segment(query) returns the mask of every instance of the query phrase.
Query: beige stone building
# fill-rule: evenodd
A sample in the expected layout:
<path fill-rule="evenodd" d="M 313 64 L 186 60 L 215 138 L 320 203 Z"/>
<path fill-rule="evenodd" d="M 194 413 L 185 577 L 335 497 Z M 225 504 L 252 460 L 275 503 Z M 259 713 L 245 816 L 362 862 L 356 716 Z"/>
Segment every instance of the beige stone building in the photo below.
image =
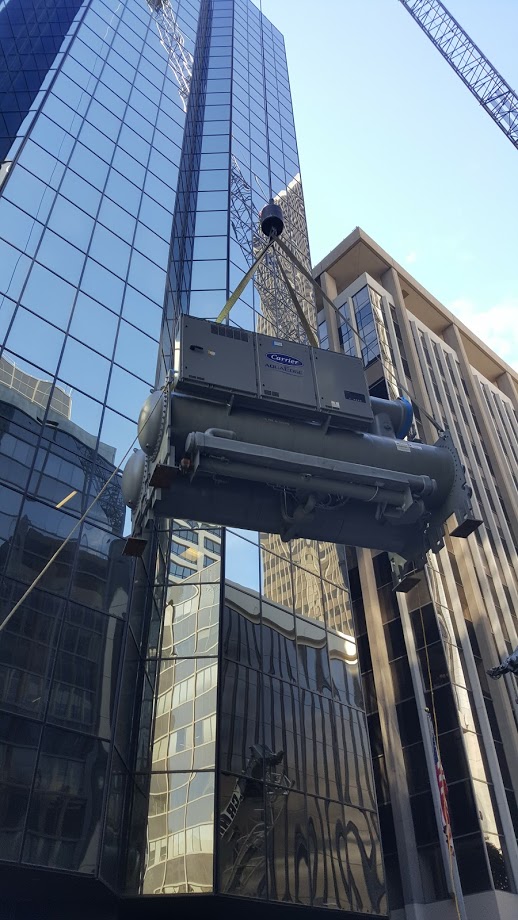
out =
<path fill-rule="evenodd" d="M 432 417 L 452 431 L 472 486 L 475 512 L 484 524 L 466 540 L 447 538 L 445 548 L 430 562 L 407 594 L 393 591 L 392 566 L 388 555 L 348 549 L 349 577 L 376 781 L 391 918 L 433 918 L 478 920 L 518 916 L 518 813 L 516 799 L 518 788 L 517 686 L 512 674 L 493 682 L 485 673 L 518 646 L 518 374 L 494 353 L 358 227 L 315 267 L 314 274 L 338 310 L 321 300 L 317 305 L 321 346 L 362 356 L 372 393 L 391 397 L 402 393 L 401 384 Z M 451 855 L 443 828 L 430 727 L 435 724 L 447 786 L 454 850 Z M 424 413 L 418 411 L 412 436 L 433 442 L 438 435 Z"/>

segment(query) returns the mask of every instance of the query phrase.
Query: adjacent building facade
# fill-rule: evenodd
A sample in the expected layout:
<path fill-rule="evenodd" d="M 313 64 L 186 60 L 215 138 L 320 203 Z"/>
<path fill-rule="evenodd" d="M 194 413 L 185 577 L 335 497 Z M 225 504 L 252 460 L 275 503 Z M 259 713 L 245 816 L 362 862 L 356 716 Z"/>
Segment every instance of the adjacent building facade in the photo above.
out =
<path fill-rule="evenodd" d="M 475 513 L 485 523 L 465 541 L 447 537 L 444 549 L 430 561 L 406 593 L 394 593 L 394 558 L 364 550 L 347 549 L 351 597 L 369 726 L 391 918 L 466 917 L 471 920 L 515 917 L 518 910 L 517 792 L 518 784 L 517 686 L 513 675 L 492 682 L 485 673 L 518 646 L 518 376 L 358 227 L 314 269 L 314 275 L 337 307 L 337 312 L 322 300 L 317 306 L 321 346 L 362 356 L 372 394 L 394 397 L 406 389 L 426 412 L 417 411 L 412 437 L 433 443 L 438 435 L 425 413 L 452 432 L 473 488 Z M 454 851 L 444 835 L 432 738 L 435 729 L 448 792 Z"/>
<path fill-rule="evenodd" d="M 283 201 L 286 240 L 309 269 L 309 249 L 283 37 L 249 0 L 88 0 L 82 3 L 8 0 L 0 5 L 2 47 L 0 208 L 1 614 L 1 723 L 0 881 L 10 918 L 64 915 L 122 917 L 222 909 L 231 914 L 341 909 L 350 917 L 386 916 L 387 908 L 375 795 L 344 551 L 295 540 L 289 547 L 266 535 L 237 532 L 190 520 L 159 522 L 142 560 L 121 554 L 131 524 L 120 499 L 120 467 L 134 442 L 136 417 L 145 397 L 171 370 L 180 313 L 214 319 L 254 258 L 260 244 L 258 212 L 268 199 Z M 279 265 L 270 259 L 233 308 L 225 334 L 248 329 L 304 338 L 282 284 Z M 315 300 L 308 284 L 283 262 L 315 328 Z M 33 590 L 26 591 L 67 537 L 68 541 Z"/>

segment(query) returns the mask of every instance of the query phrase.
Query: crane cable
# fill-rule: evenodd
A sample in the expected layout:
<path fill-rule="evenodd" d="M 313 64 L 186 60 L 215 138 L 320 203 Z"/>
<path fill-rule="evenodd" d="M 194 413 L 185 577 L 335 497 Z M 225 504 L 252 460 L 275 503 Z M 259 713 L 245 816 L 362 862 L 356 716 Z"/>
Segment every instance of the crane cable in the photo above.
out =
<path fill-rule="evenodd" d="M 274 232 L 270 236 L 263 248 L 230 297 L 216 319 L 216 323 L 222 323 L 229 315 L 232 308 L 269 250 L 276 243 L 299 271 L 309 282 L 317 293 L 321 294 L 340 319 L 347 323 L 364 347 L 369 347 L 361 335 L 346 318 L 342 316 L 336 306 L 288 247 Z M 86 518 L 117 474 L 140 436 L 137 434 L 115 469 L 66 537 L 46 564 L 11 610 L 0 626 L 0 632 L 4 629 L 10 620 L 36 587 Z M 279 258 L 277 261 L 300 320 L 305 332 L 311 334 L 308 338 L 316 342 L 316 337 L 308 322 L 296 295 L 288 280 Z M 388 368 L 380 356 L 381 364 L 391 375 L 400 388 L 407 394 L 414 405 L 424 414 L 441 434 L 444 430 L 414 398 L 400 382 L 392 370 Z M 161 388 L 164 393 L 168 393 L 173 382 L 169 377 Z M 141 429 L 149 422 L 157 408 L 162 404 L 158 400 Z"/>
<path fill-rule="evenodd" d="M 365 348 L 370 348 L 361 335 L 353 325 L 350 320 L 341 314 L 339 309 L 312 276 L 304 267 L 283 241 L 277 238 L 276 242 L 284 252 L 292 261 L 296 267 L 312 285 L 315 292 L 320 294 L 332 309 L 335 313 L 341 322 L 345 321 L 348 326 Z M 440 434 L 444 432 L 444 427 L 437 422 L 417 401 L 407 388 L 403 385 L 393 370 L 387 366 L 380 354 L 380 362 L 385 371 L 388 371 L 393 380 L 404 393 L 409 397 L 411 401 L 427 418 Z"/>
<path fill-rule="evenodd" d="M 348 318 L 342 315 L 339 309 L 287 245 L 286 245 L 274 231 L 270 236 L 266 244 L 260 252 L 251 266 L 216 318 L 215 323 L 223 323 L 228 317 L 237 300 L 251 279 L 266 253 L 275 242 L 296 268 L 306 279 L 311 285 L 314 291 L 321 296 L 332 309 L 341 323 L 345 322 L 366 350 L 370 347 Z M 383 368 L 420 413 L 426 417 L 440 435 L 446 430 L 415 398 L 408 388 L 403 385 L 394 371 L 379 354 L 379 359 Z M 277 257 L 277 262 L 300 321 L 309 340 L 313 347 L 319 347 L 317 338 L 304 313 L 295 292 L 289 282 L 283 269 L 281 261 Z"/>
<path fill-rule="evenodd" d="M 162 409 L 162 401 L 158 399 L 151 412 L 118 464 L 90 504 L 86 510 L 76 522 L 69 533 L 36 577 L 0 624 L 0 632 L 5 629 L 8 623 L 39 583 L 51 566 L 59 556 L 74 534 L 79 528 L 115 477 L 120 471 L 122 466 L 131 452 L 144 428 L 148 424 L 157 408 Z M 170 377 L 160 389 L 167 397 L 172 385 L 172 377 Z"/>
<path fill-rule="evenodd" d="M 269 238 L 269 242 L 276 241 L 295 267 L 309 282 L 314 291 L 322 296 L 335 313 L 340 323 L 344 322 L 368 352 L 370 347 L 362 336 L 348 318 L 340 313 L 339 309 L 285 243 L 281 241 L 276 233 Z M 315 347 L 320 347 L 315 331 L 310 326 L 295 292 L 292 288 L 283 269 L 281 260 L 277 257 L 277 262 L 295 308 L 299 320 L 310 343 Z M 224 307 L 216 319 L 216 323 L 221 323 L 227 318 L 232 308 L 246 286 L 251 279 L 267 250 L 268 244 L 259 254 L 235 292 L 231 295 Z M 380 354 L 379 359 L 384 370 L 401 391 L 407 395 L 412 403 L 430 422 L 440 434 L 445 430 L 425 408 L 421 406 L 412 394 L 401 382 L 392 367 L 387 364 Z M 261 220 L 261 214 L 252 203 L 252 218 L 254 209 L 257 216 Z M 245 179 L 241 176 L 245 184 L 251 190 Z M 255 180 L 259 183 L 258 177 L 254 173 Z M 358 251 L 358 272 L 360 255 Z"/>

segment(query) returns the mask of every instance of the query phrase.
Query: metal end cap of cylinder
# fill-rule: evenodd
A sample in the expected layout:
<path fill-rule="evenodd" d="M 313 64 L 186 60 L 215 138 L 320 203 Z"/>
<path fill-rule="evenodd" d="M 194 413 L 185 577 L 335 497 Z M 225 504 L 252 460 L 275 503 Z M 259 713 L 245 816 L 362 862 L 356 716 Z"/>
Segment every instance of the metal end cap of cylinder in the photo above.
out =
<path fill-rule="evenodd" d="M 395 434 L 397 439 L 404 439 L 408 433 L 412 425 L 414 416 L 413 407 L 409 399 L 404 396 L 398 397 L 398 401 L 401 405 L 402 409 L 400 424 Z"/>
<path fill-rule="evenodd" d="M 140 412 L 138 422 L 138 440 L 141 448 L 148 457 L 154 459 L 158 450 L 163 434 L 164 429 L 166 405 L 163 391 L 159 389 L 151 392 L 144 403 Z"/>
<path fill-rule="evenodd" d="M 129 459 L 124 469 L 121 482 L 122 495 L 127 506 L 133 511 L 137 508 L 141 493 L 146 463 L 146 456 L 144 452 L 140 450 L 136 450 Z"/>
<path fill-rule="evenodd" d="M 280 206 L 276 204 L 271 200 L 260 212 L 261 228 L 264 235 L 269 238 L 273 235 L 280 236 L 284 228 L 284 224 L 282 210 Z"/>

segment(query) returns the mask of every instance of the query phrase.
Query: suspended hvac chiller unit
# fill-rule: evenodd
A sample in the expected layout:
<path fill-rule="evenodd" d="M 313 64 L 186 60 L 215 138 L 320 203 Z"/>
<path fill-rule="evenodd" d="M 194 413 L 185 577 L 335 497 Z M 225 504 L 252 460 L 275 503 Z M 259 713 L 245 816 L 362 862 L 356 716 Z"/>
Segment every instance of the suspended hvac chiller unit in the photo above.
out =
<path fill-rule="evenodd" d="M 143 537 L 151 517 L 186 518 L 255 531 L 279 534 L 284 541 L 299 537 L 393 552 L 421 567 L 427 550 L 437 552 L 443 545 L 444 523 L 455 513 L 458 523 L 453 535 L 466 536 L 481 523 L 474 520 L 463 468 L 449 433 L 442 433 L 433 446 L 405 439 L 412 424 L 413 410 L 407 399 L 385 400 L 370 397 L 360 359 L 185 316 L 181 323 L 172 388 L 153 392 L 142 407 L 137 428 L 141 449 L 130 458 L 123 475 L 123 494 L 133 513 L 134 535 Z"/>

